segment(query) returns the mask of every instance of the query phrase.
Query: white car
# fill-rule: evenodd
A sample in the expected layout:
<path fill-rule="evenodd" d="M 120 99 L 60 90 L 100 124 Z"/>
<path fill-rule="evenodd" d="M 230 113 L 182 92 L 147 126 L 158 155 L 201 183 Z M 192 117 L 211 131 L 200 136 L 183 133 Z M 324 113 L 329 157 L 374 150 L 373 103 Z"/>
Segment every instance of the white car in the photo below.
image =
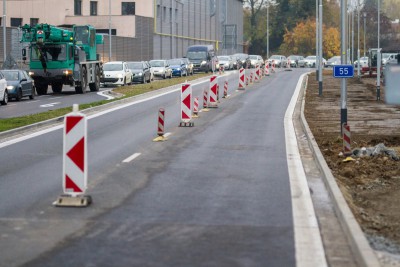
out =
<path fill-rule="evenodd" d="M 367 67 L 368 67 L 368 57 L 361 57 L 359 60 L 360 64 L 360 68 Z M 354 61 L 354 67 L 357 68 L 358 64 L 358 60 Z"/>
<path fill-rule="evenodd" d="M 219 65 L 224 67 L 224 70 L 232 70 L 233 68 L 233 61 L 231 57 L 232 56 L 218 56 Z"/>
<path fill-rule="evenodd" d="M 103 76 L 101 79 L 101 83 L 103 86 L 114 85 L 121 85 L 121 86 L 132 83 L 132 73 L 128 67 L 126 62 L 122 61 L 111 61 L 113 62 L 108 62 L 103 65 Z"/>
<path fill-rule="evenodd" d="M 316 67 L 316 56 L 309 56 L 307 57 L 306 57 L 304 61 L 305 61 L 305 67 Z M 325 58 L 322 58 L 323 62 L 323 67 L 326 67 L 327 66 L 327 62 Z"/>
<path fill-rule="evenodd" d="M 275 66 L 276 67 L 282 68 L 280 67 L 282 67 L 286 64 L 287 60 L 286 56 L 280 55 L 274 55 L 272 56 L 268 59 L 269 66 L 270 65 L 271 67 L 274 62 Z"/>
<path fill-rule="evenodd" d="M 164 79 L 168 78 L 172 78 L 172 70 L 169 65 L 167 61 L 168 60 L 152 60 L 148 63 L 150 64 L 152 69 L 153 69 L 154 76 L 158 76 L 163 78 Z"/>
<path fill-rule="evenodd" d="M 7 84 L 6 80 L 2 73 L 0 71 L 0 104 L 3 105 L 7 105 L 8 101 L 8 97 Z"/>
<path fill-rule="evenodd" d="M 249 56 L 251 63 L 251 68 L 255 68 L 256 66 L 257 65 L 261 67 L 264 65 L 264 61 L 260 55 L 249 55 Z"/>
<path fill-rule="evenodd" d="M 382 65 L 385 66 L 387 64 L 397 64 L 398 60 L 397 61 L 398 55 L 399 54 L 393 53 L 382 53 Z"/>

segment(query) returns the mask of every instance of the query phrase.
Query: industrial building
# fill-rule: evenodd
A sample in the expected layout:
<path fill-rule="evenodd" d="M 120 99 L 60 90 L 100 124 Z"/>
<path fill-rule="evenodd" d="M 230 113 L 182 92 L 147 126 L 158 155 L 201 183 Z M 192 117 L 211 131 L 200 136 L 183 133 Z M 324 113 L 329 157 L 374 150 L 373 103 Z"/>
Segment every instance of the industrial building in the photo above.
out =
<path fill-rule="evenodd" d="M 124 0 L 100 0 L 96 1 L 84 0 L 3 0 L 3 5 L 0 5 L 1 19 L 0 37 L 3 36 L 4 24 L 6 28 L 6 38 L 0 44 L 0 62 L 4 61 L 4 43 L 6 43 L 6 56 L 11 55 L 17 61 L 21 59 L 20 51 L 25 44 L 19 44 L 21 33 L 18 27 L 27 24 L 34 25 L 38 23 L 46 23 L 68 28 L 75 24 L 92 24 L 100 34 L 104 34 L 104 44 L 97 47 L 103 61 L 118 60 L 132 61 L 137 60 L 166 59 L 185 56 L 187 46 L 198 44 L 213 44 L 218 55 L 231 54 L 243 51 L 243 0 L 138 0 L 134 1 Z"/>

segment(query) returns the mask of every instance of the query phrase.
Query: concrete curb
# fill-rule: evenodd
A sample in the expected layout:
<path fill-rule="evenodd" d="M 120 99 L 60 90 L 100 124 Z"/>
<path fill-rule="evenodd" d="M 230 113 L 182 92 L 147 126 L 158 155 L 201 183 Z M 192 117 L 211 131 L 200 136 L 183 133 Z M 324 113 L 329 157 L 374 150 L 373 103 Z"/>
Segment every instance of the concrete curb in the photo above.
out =
<path fill-rule="evenodd" d="M 36 123 L 17 128 L 2 132 L 0 132 L 0 143 L 4 142 L 12 138 L 41 130 L 62 124 L 64 121 L 64 116 L 59 117 Z M 181 84 L 177 84 L 169 87 L 159 89 L 149 92 L 115 101 L 91 108 L 86 109 L 79 111 L 87 115 L 93 114 L 99 112 L 109 109 L 116 106 L 132 102 L 150 97 L 156 95 L 176 90 L 180 88 Z M 190 81 L 196 83 L 207 81 L 209 78 L 209 76 Z M 228 76 L 233 74 L 224 74 Z M 71 109 L 72 112 L 72 106 Z"/>
<path fill-rule="evenodd" d="M 312 150 L 315 160 L 322 174 L 323 180 L 333 202 L 335 211 L 343 229 L 346 234 L 357 263 L 361 266 L 366 267 L 376 267 L 381 266 L 374 251 L 370 246 L 362 230 L 346 202 L 338 185 L 320 150 L 310 129 L 304 115 L 305 96 L 304 92 L 301 107 L 301 124 L 306 134 L 310 149 Z M 304 84 L 303 91 L 307 87 L 308 79 L 308 75 Z"/>

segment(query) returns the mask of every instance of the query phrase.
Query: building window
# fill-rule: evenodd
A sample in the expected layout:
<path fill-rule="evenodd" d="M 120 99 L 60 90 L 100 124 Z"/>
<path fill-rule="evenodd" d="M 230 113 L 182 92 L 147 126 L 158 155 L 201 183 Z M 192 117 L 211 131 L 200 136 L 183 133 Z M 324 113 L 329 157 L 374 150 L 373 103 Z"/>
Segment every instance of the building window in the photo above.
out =
<path fill-rule="evenodd" d="M 32 26 L 32 27 L 37 25 L 39 22 L 39 18 L 30 18 L 30 26 Z"/>
<path fill-rule="evenodd" d="M 161 16 L 161 6 L 159 5 L 157 5 L 157 17 L 160 18 Z"/>
<path fill-rule="evenodd" d="M 121 5 L 122 8 L 121 15 L 135 15 L 135 2 L 122 2 Z"/>
<path fill-rule="evenodd" d="M 173 18 L 172 15 L 173 17 L 172 12 L 172 8 L 170 8 L 169 11 L 169 21 L 172 22 L 173 20 Z"/>
<path fill-rule="evenodd" d="M 10 19 L 11 25 L 9 26 L 14 27 L 18 27 L 22 26 L 22 18 L 11 18 L 11 21 Z"/>
<path fill-rule="evenodd" d="M 90 1 L 90 15 L 93 16 L 97 16 L 97 3 L 99 2 L 95 1 Z"/>
<path fill-rule="evenodd" d="M 166 8 L 164 5 L 163 10 L 163 21 L 166 21 Z"/>
<path fill-rule="evenodd" d="M 82 15 L 82 1 L 80 0 L 74 0 L 74 15 Z"/>

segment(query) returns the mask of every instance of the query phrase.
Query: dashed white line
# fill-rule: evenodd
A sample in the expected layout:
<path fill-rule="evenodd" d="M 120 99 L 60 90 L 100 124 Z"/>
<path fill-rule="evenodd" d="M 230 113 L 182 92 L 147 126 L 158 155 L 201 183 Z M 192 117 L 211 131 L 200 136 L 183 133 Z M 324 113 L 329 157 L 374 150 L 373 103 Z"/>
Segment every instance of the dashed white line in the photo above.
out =
<path fill-rule="evenodd" d="M 54 99 L 63 98 L 61 97 L 52 97 L 50 98 L 47 99 Z"/>
<path fill-rule="evenodd" d="M 127 158 L 122 161 L 124 163 L 128 163 L 135 159 L 141 155 L 141 153 L 134 153 L 134 154 Z"/>

